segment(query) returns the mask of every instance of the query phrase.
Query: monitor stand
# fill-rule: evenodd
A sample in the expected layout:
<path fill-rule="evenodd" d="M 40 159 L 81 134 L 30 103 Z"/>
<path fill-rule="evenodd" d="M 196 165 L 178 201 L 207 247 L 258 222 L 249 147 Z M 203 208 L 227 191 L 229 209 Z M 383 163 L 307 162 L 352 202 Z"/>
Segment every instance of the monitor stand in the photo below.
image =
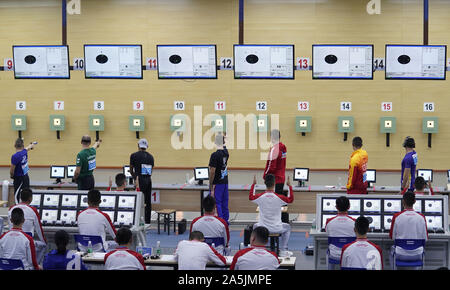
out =
<path fill-rule="evenodd" d="M 63 182 L 62 181 L 61 178 L 57 178 L 55 182 L 55 184 L 59 184 Z"/>
<path fill-rule="evenodd" d="M 198 185 L 203 185 L 203 180 L 199 180 L 198 183 Z"/>
<path fill-rule="evenodd" d="M 298 183 L 298 187 L 303 187 L 305 184 L 305 182 L 301 180 L 299 180 Z"/>

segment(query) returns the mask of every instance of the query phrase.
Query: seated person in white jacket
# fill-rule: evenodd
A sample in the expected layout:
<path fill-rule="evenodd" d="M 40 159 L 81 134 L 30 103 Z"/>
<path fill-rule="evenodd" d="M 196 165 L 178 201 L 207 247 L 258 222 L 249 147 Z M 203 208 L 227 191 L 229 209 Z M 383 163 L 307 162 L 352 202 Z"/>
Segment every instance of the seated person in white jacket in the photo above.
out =
<path fill-rule="evenodd" d="M 106 254 L 104 258 L 105 270 L 144 270 L 146 269 L 143 256 L 136 252 L 129 249 L 132 243 L 132 234 L 131 230 L 127 227 L 122 227 L 117 231 L 116 240 L 118 247 L 114 250 Z"/>
<path fill-rule="evenodd" d="M 287 183 L 289 190 L 287 196 L 282 195 L 275 193 L 275 176 L 269 173 L 265 178 L 266 192 L 255 194 L 256 177 L 254 177 L 249 196 L 249 200 L 255 203 L 259 206 L 259 222 L 254 225 L 254 228 L 261 226 L 266 227 L 270 233 L 277 233 L 281 234 L 280 241 L 280 257 L 289 256 L 290 252 L 288 251 L 288 243 L 291 230 L 291 226 L 287 223 L 283 223 L 281 219 L 282 209 L 281 207 L 293 202 L 294 198 L 292 187 L 290 181 L 290 177 L 288 177 Z"/>
<path fill-rule="evenodd" d="M 350 203 L 349 199 L 345 196 L 341 196 L 336 199 L 336 209 L 338 210 L 338 214 L 331 218 L 327 219 L 326 223 L 325 230 L 329 238 L 356 238 L 354 229 L 355 223 L 355 219 L 348 215 L 348 211 L 350 207 Z M 330 258 L 334 260 L 340 261 L 342 248 L 339 247 L 330 243 L 328 249 Z M 337 269 L 337 264 L 333 264 L 329 263 L 329 269 Z"/>
<path fill-rule="evenodd" d="M 106 251 L 112 250 L 117 247 L 117 243 L 113 240 L 107 241 L 106 238 L 106 233 L 108 233 L 114 240 L 116 236 L 116 230 L 109 216 L 105 213 L 98 209 L 101 202 L 101 193 L 97 190 L 90 190 L 88 193 L 88 208 L 84 210 L 79 213 L 77 219 L 79 231 L 79 234 L 86 235 L 101 236 L 103 242 L 103 246 Z M 100 244 L 96 244 L 98 245 L 93 245 L 93 250 L 96 252 L 102 251 L 102 248 Z M 83 246 L 79 245 L 81 251 L 85 250 Z"/>
<path fill-rule="evenodd" d="M 25 221 L 22 227 L 22 231 L 26 233 L 30 233 L 33 238 L 36 237 L 38 238 L 34 240 L 36 251 L 37 259 L 38 263 L 42 263 L 47 247 L 47 243 L 42 226 L 41 222 L 41 218 L 38 212 L 34 207 L 30 206 L 33 199 L 33 195 L 32 190 L 28 188 L 23 188 L 20 193 L 20 197 L 21 203 L 15 205 L 10 208 L 8 212 L 9 223 L 9 227 L 11 230 L 12 226 L 10 219 L 12 211 L 16 208 L 21 208 L 24 213 Z"/>
<path fill-rule="evenodd" d="M 205 239 L 208 238 L 212 239 L 212 243 L 207 243 L 212 245 L 214 242 L 214 248 L 221 254 L 226 256 L 229 251 L 229 244 L 230 236 L 228 224 L 225 220 L 215 215 L 215 211 L 216 205 L 215 198 L 209 195 L 203 199 L 202 205 L 205 212 L 203 216 L 194 219 L 191 224 L 190 232 L 194 231 L 198 231 L 202 232 L 205 237 Z M 218 239 L 223 239 L 223 244 L 220 244 L 221 241 L 213 242 Z"/>
<path fill-rule="evenodd" d="M 415 195 L 412 191 L 408 191 L 403 195 L 402 200 L 404 211 L 394 214 L 394 215 L 392 220 L 389 237 L 394 240 L 399 239 L 428 240 L 428 235 L 426 221 L 425 217 L 420 213 L 414 211 L 413 207 L 416 201 Z M 400 247 L 393 246 L 392 250 L 394 250 L 398 260 L 420 260 L 424 250 L 422 246 L 414 250 L 406 250 Z"/>
<path fill-rule="evenodd" d="M 251 247 L 242 249 L 235 254 L 231 265 L 229 270 L 274 270 L 278 268 L 280 263 L 276 254 L 266 249 L 265 245 L 267 244 L 269 237 L 269 232 L 267 228 L 263 227 L 256 227 L 252 232 L 250 239 Z"/>
<path fill-rule="evenodd" d="M 12 228 L 7 232 L 3 234 L 0 238 L 0 258 L 21 260 L 23 264 L 25 270 L 38 270 L 42 268 L 37 263 L 35 247 L 32 237 L 26 234 L 22 231 L 22 227 L 25 221 L 24 211 L 20 208 L 14 208 L 11 213 L 11 218 Z"/>
<path fill-rule="evenodd" d="M 201 232 L 197 231 L 192 231 L 189 236 L 189 240 L 183 240 L 179 242 L 177 248 L 175 252 L 175 258 L 178 262 L 178 270 L 205 270 L 207 263 L 211 262 L 216 264 L 222 266 L 226 265 L 226 261 L 225 257 L 220 254 L 213 248 L 204 242 L 204 236 Z"/>

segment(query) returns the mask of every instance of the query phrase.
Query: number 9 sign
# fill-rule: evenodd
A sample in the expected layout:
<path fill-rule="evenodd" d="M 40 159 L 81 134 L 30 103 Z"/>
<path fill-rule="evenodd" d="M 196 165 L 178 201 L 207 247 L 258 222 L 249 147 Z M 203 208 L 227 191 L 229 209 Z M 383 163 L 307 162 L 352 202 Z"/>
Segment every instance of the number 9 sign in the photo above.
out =
<path fill-rule="evenodd" d="M 5 58 L 4 61 L 4 71 L 12 71 L 14 69 L 14 65 L 13 60 L 12 58 Z"/>

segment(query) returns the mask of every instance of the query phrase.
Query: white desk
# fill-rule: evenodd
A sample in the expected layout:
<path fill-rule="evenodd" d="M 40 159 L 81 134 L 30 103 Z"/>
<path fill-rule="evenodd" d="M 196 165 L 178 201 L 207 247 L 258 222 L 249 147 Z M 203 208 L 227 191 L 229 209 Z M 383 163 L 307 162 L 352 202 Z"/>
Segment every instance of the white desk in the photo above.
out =
<path fill-rule="evenodd" d="M 161 255 L 160 259 L 149 259 L 151 258 L 145 260 L 145 265 L 150 266 L 155 266 L 170 267 L 177 271 L 178 267 L 178 263 L 174 255 Z M 105 253 L 91 253 L 93 254 L 83 256 L 82 259 L 84 263 L 89 264 L 89 263 L 94 264 L 104 264 L 104 259 Z M 290 257 L 289 259 L 285 258 L 279 258 L 280 262 L 280 269 L 286 269 L 293 270 L 295 269 L 296 257 Z M 230 267 L 234 256 L 225 256 L 226 260 L 226 268 Z M 221 267 L 214 264 L 208 264 L 207 267 Z"/>

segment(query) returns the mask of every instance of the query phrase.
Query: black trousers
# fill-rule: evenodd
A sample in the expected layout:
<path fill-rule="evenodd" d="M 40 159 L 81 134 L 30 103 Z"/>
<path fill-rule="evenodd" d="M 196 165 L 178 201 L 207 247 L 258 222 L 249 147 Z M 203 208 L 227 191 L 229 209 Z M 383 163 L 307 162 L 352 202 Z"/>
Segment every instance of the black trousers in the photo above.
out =
<path fill-rule="evenodd" d="M 18 176 L 13 178 L 14 192 L 16 203 L 20 203 L 20 193 L 21 189 L 30 187 L 30 182 L 28 174 L 27 174 L 23 176 Z"/>
<path fill-rule="evenodd" d="M 89 176 L 79 177 L 77 178 L 78 190 L 89 190 L 94 189 L 95 185 L 95 180 L 93 175 L 87 175 Z"/>
<path fill-rule="evenodd" d="M 150 224 L 151 220 L 151 214 L 152 208 L 151 203 L 152 183 L 151 177 L 149 176 L 139 176 L 139 187 L 141 191 L 144 195 L 144 203 L 145 205 L 144 210 L 145 208 L 144 216 L 145 222 L 146 224 Z"/>
<path fill-rule="evenodd" d="M 275 192 L 278 194 L 287 196 L 287 192 L 283 190 L 284 186 L 284 183 L 279 183 L 275 185 Z M 283 223 L 289 223 L 289 214 L 286 212 L 282 212 L 281 219 Z"/>

